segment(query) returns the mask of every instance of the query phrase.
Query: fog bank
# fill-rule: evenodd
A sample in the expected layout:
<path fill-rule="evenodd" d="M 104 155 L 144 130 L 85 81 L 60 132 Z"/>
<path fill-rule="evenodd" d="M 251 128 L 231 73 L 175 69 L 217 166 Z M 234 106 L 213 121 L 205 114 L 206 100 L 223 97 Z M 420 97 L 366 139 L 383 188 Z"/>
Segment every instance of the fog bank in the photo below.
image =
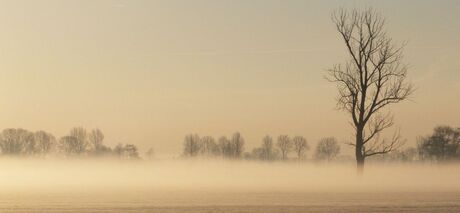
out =
<path fill-rule="evenodd" d="M 438 192 L 460 191 L 458 165 L 367 165 L 363 178 L 357 176 L 354 164 L 317 164 L 288 162 L 270 163 L 232 161 L 206 160 L 130 161 L 88 160 L 71 160 L 1 159 L 0 164 L 1 173 L 0 184 L 3 193 L 20 192 L 58 192 L 127 191 L 198 191 L 221 192 L 419 192 Z"/>

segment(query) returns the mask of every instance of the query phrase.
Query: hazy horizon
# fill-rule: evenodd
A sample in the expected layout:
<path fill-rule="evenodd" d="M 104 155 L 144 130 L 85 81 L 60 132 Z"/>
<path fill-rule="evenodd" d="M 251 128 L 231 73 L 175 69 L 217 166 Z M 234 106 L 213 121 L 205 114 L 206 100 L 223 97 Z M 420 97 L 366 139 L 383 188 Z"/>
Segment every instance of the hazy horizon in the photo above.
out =
<path fill-rule="evenodd" d="M 190 132 L 217 137 L 239 131 L 245 138 L 247 151 L 259 145 L 263 136 L 284 134 L 305 136 L 310 144 L 314 144 L 322 137 L 334 136 L 340 140 L 353 140 L 347 114 L 336 110 L 336 87 L 324 79 L 325 70 L 344 60 L 347 54 L 330 18 L 330 12 L 339 7 L 372 7 L 380 11 L 387 19 L 387 31 L 396 42 L 408 41 L 404 54 L 404 62 L 409 65 L 409 78 L 418 88 L 411 100 L 391 107 L 395 115 L 395 122 L 410 145 L 414 145 L 415 137 L 429 134 L 435 126 L 443 124 L 460 127 L 460 117 L 456 110 L 460 109 L 458 94 L 460 90 L 460 40 L 460 1 L 417 1 L 417 7 L 410 1 L 208 1 L 102 1 L 0 1 L 1 50 L 0 55 L 0 128 L 20 128 L 49 131 L 58 137 L 66 135 L 72 127 L 100 128 L 106 135 L 105 143 L 112 146 L 118 143 L 132 143 L 144 150 L 154 146 L 157 155 L 180 155 L 183 137 Z"/>

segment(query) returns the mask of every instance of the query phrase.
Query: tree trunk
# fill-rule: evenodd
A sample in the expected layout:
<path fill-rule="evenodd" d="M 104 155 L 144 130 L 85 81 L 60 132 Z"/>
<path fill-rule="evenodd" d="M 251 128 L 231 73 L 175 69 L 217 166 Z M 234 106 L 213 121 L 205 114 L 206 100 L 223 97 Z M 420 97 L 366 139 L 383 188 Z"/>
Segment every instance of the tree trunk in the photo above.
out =
<path fill-rule="evenodd" d="M 365 159 L 363 156 L 359 157 L 357 155 L 357 172 L 358 176 L 362 176 L 363 175 L 364 167 L 364 161 L 365 163 L 364 159 Z"/>
<path fill-rule="evenodd" d="M 365 156 L 363 152 L 364 139 L 363 138 L 363 129 L 361 128 L 357 128 L 356 143 L 355 149 L 356 148 L 355 152 L 357 164 L 357 173 L 360 177 L 363 174 L 365 158 Z"/>

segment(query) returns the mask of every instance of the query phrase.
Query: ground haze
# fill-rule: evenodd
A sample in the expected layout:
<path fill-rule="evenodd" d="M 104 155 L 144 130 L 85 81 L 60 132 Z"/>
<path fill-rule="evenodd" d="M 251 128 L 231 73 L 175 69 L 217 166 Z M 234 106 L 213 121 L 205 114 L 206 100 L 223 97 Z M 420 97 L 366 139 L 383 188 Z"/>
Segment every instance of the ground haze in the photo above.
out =
<path fill-rule="evenodd" d="M 34 160 L 2 159 L 0 166 L 4 172 L 0 178 L 0 212 L 140 212 L 144 211 L 167 212 L 318 212 L 332 211 L 337 212 L 376 211 L 389 212 L 404 211 L 415 212 L 448 211 L 457 212 L 460 208 L 460 187 L 458 183 L 460 172 L 456 170 L 457 165 L 368 165 L 364 176 L 358 177 L 352 164 L 299 164 L 294 162 L 278 163 L 267 163 L 209 160 L 134 161 L 130 162 L 102 160 L 95 161 L 91 160 Z"/>

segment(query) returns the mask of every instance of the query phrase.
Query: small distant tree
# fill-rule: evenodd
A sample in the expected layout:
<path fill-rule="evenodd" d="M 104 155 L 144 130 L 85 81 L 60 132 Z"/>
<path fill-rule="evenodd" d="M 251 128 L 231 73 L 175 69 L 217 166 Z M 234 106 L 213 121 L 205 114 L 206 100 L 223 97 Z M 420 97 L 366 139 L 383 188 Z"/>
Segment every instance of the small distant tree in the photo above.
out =
<path fill-rule="evenodd" d="M 85 129 L 82 127 L 76 127 L 72 129 L 71 128 L 69 136 L 73 137 L 74 139 L 71 140 L 76 140 L 76 142 L 77 143 L 73 144 L 74 153 L 78 154 L 82 154 L 86 152 L 88 149 L 88 135 L 86 129 Z"/>
<path fill-rule="evenodd" d="M 140 159 L 138 151 L 138 149 L 135 145 L 131 144 L 128 144 L 124 145 L 120 143 L 113 149 L 113 154 L 117 157 L 124 160 L 131 160 Z"/>
<path fill-rule="evenodd" d="M 327 137 L 329 138 L 324 138 L 319 141 L 316 147 L 316 149 L 315 158 L 319 160 L 325 160 L 330 161 L 333 159 L 335 159 L 340 152 L 340 146 L 335 138 L 331 137 Z"/>
<path fill-rule="evenodd" d="M 7 155 L 14 155 L 33 154 L 35 151 L 35 141 L 32 133 L 24 129 L 19 128 L 17 129 L 13 128 L 3 129 L 0 139 L 0 147 L 2 151 L 2 154 Z"/>
<path fill-rule="evenodd" d="M 276 159 L 278 154 L 278 153 L 274 145 L 272 137 L 268 135 L 267 135 L 263 138 L 262 142 L 262 146 L 261 147 L 263 156 L 263 160 L 271 161 Z"/>
<path fill-rule="evenodd" d="M 62 152 L 68 156 L 73 155 L 77 155 L 82 153 L 81 147 L 77 138 L 73 136 L 64 136 L 59 139 L 59 145 L 61 152 Z"/>
<path fill-rule="evenodd" d="M 89 141 L 93 153 L 98 154 L 103 150 L 105 150 L 105 148 L 103 145 L 104 135 L 101 130 L 97 129 L 92 129 L 89 135 Z"/>
<path fill-rule="evenodd" d="M 235 132 L 232 137 L 231 141 L 233 149 L 233 154 L 234 158 L 241 158 L 244 150 L 244 146 L 245 142 L 244 139 L 239 132 Z"/>
<path fill-rule="evenodd" d="M 223 158 L 229 158 L 233 156 L 234 149 L 233 148 L 232 144 L 228 138 L 224 136 L 223 136 L 219 138 L 219 140 L 218 144 L 220 152 Z"/>
<path fill-rule="evenodd" d="M 300 160 L 305 158 L 306 151 L 309 150 L 309 147 L 306 139 L 302 136 L 296 136 L 292 139 L 294 144 L 294 149 L 297 155 L 297 158 Z"/>
<path fill-rule="evenodd" d="M 200 137 L 196 134 L 189 134 L 191 135 L 187 135 L 184 140 L 184 146 L 183 155 L 187 157 L 195 157 L 198 155 L 201 148 Z"/>
<path fill-rule="evenodd" d="M 133 160 L 141 158 L 139 156 L 138 149 L 135 145 L 131 144 L 126 144 L 124 148 L 124 158 L 126 159 Z"/>
<path fill-rule="evenodd" d="M 38 131 L 34 133 L 34 138 L 36 145 L 36 152 L 43 156 L 48 154 L 53 150 L 56 145 L 56 138 L 51 134 L 44 131 Z"/>
<path fill-rule="evenodd" d="M 216 143 L 214 138 L 210 136 L 205 136 L 200 139 L 201 141 L 201 154 L 208 157 L 218 155 L 219 153 L 219 148 L 217 144 Z"/>
<path fill-rule="evenodd" d="M 447 126 L 439 126 L 434 129 L 433 135 L 428 136 L 419 138 L 418 147 L 419 154 L 422 159 L 428 160 L 432 160 L 440 162 L 448 161 L 458 159 L 460 159 L 460 130 Z"/>
<path fill-rule="evenodd" d="M 288 135 L 280 135 L 278 138 L 277 145 L 281 152 L 282 158 L 282 160 L 287 160 L 289 152 L 291 151 L 293 146 L 292 143 L 292 142 Z"/>
<path fill-rule="evenodd" d="M 113 150 L 113 153 L 116 157 L 121 158 L 122 158 L 124 153 L 124 145 L 120 143 L 118 143 Z"/>

